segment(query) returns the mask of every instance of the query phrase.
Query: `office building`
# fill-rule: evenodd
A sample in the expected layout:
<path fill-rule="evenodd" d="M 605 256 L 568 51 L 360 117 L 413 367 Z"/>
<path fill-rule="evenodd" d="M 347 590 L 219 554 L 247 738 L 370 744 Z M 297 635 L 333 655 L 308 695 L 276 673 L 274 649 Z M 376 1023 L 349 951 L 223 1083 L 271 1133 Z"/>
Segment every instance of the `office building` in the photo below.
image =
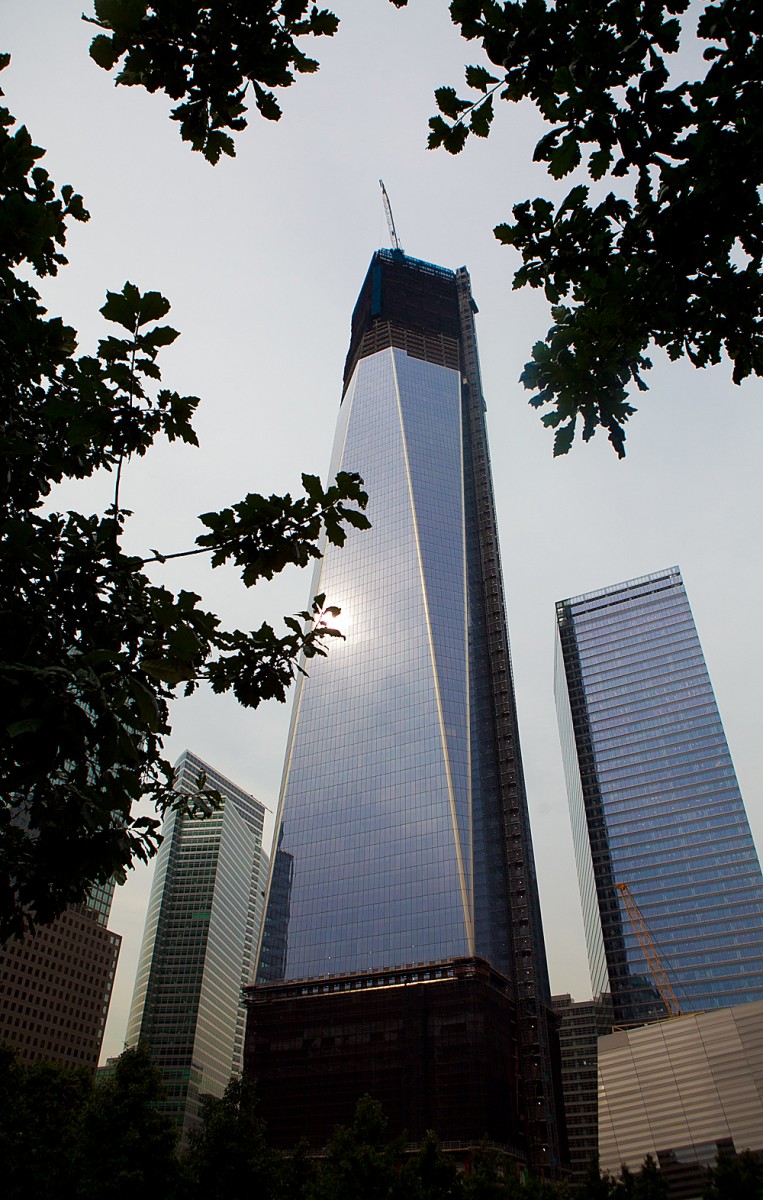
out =
<path fill-rule="evenodd" d="M 658 1019 L 667 1013 L 655 972 L 649 968 L 623 893 L 623 884 L 638 908 L 683 1013 L 763 1000 L 763 879 L 718 710 L 680 572 L 673 568 L 558 603 L 557 611 L 556 701 L 594 994 L 611 993 L 616 1024 Z"/>
<path fill-rule="evenodd" d="M 417 1141 L 428 1127 L 462 1147 L 487 1135 L 508 1152 L 551 1174 L 559 1168 L 554 1031 L 519 743 L 470 284 L 466 269 L 453 272 L 391 251 L 375 253 L 354 312 L 331 472 L 359 471 L 369 494 L 370 532 L 351 531 L 343 550 L 328 545 L 312 587 L 341 609 L 342 641 L 332 640 L 326 659 L 312 660 L 295 696 L 277 825 L 279 836 L 247 1041 L 247 1068 L 255 1075 L 264 1113 L 276 1145 L 293 1143 L 301 1133 L 320 1145 L 336 1122 L 350 1120 L 357 1096 L 369 1091 L 384 1103 L 391 1126 Z"/>
<path fill-rule="evenodd" d="M 223 801 L 212 815 L 202 819 L 170 811 L 165 819 L 162 843 L 157 856 L 127 1033 L 127 1046 L 145 1039 L 160 1070 L 166 1092 L 163 1108 L 185 1132 L 197 1122 L 201 1094 L 222 1095 L 233 1073 L 241 1072 L 245 1016 L 241 1001 L 241 988 L 252 981 L 255 949 L 259 935 L 268 862 L 261 849 L 265 806 L 190 752 L 184 752 L 176 766 L 176 788 L 192 792 L 202 772 L 208 786 L 219 791 Z"/>
<path fill-rule="evenodd" d="M 107 928 L 114 888 L 114 882 L 94 888 L 86 903 L 70 907 L 56 920 L 21 939 L 12 938 L 0 945 L 0 1043 L 11 1047 L 25 1065 L 39 1060 L 93 1070 L 97 1067 L 122 938 Z"/>
<path fill-rule="evenodd" d="M 763 1160 L 763 1001 L 704 1012 L 613 1033 L 599 1040 L 600 1162 L 602 1169 L 618 1174 L 623 1163 L 636 1172 L 648 1153 L 658 1163 L 672 1199 L 697 1200 L 705 1194 L 706 1172 L 721 1149 L 727 1155 L 751 1151 Z"/>
<path fill-rule="evenodd" d="M 609 996 L 600 996 L 590 1000 L 577 1002 L 568 994 L 552 996 L 552 1006 L 559 1020 L 559 1035 L 561 1054 L 562 1087 L 569 1152 L 570 1178 L 573 1183 L 582 1183 L 593 1159 L 598 1156 L 598 1102 L 597 1043 L 600 1036 L 611 1033 L 612 1027 L 611 1001 Z"/>

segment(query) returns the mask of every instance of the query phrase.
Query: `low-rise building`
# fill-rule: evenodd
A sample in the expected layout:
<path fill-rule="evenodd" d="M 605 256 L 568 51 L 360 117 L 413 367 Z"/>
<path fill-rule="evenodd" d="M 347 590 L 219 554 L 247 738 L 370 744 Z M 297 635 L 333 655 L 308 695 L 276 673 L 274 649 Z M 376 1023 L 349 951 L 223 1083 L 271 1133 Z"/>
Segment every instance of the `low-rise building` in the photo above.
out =
<path fill-rule="evenodd" d="M 657 1160 L 671 1187 L 671 1195 L 689 1200 L 702 1195 L 707 1166 L 712 1165 L 719 1148 L 734 1154 L 749 1150 L 763 1157 L 763 1000 L 749 1004 L 692 1014 L 636 1028 L 617 1031 L 599 1039 L 599 1150 L 602 1169 L 617 1173 L 622 1163 L 636 1171 L 648 1153 Z"/>

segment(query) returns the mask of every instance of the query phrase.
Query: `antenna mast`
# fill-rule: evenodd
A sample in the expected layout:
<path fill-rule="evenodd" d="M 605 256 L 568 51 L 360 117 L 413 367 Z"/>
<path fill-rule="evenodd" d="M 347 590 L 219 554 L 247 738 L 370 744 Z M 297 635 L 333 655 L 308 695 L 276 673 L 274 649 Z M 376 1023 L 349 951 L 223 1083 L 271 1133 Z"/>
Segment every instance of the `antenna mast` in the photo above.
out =
<path fill-rule="evenodd" d="M 402 247 L 399 240 L 395 226 L 390 202 L 383 180 L 379 179 L 379 183 L 382 193 L 384 208 L 388 226 L 389 234 L 393 249 L 402 252 Z"/>

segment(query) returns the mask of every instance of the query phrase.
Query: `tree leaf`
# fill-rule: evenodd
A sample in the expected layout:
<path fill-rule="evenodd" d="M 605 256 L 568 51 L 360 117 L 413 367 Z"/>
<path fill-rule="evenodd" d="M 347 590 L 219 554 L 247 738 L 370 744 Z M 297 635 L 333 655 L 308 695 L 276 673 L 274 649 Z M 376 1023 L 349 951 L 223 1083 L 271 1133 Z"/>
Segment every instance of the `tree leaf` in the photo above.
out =
<path fill-rule="evenodd" d="M 486 92 L 489 85 L 498 83 L 498 79 L 481 66 L 467 66 L 465 70 L 465 76 L 467 85 L 479 91 Z"/>
<path fill-rule="evenodd" d="M 456 93 L 454 88 L 450 87 L 442 87 L 435 90 L 435 98 L 439 109 L 446 116 L 455 119 L 465 110 L 470 107 L 470 102 L 459 98 Z"/>
<path fill-rule="evenodd" d="M 554 438 L 554 446 L 553 453 L 554 457 L 562 456 L 569 452 L 574 438 L 575 428 L 575 421 L 570 421 L 569 423 L 557 429 Z"/>
<path fill-rule="evenodd" d="M 102 69 L 111 70 L 121 55 L 112 38 L 104 34 L 99 34 L 92 39 L 89 49 L 90 56 Z"/>

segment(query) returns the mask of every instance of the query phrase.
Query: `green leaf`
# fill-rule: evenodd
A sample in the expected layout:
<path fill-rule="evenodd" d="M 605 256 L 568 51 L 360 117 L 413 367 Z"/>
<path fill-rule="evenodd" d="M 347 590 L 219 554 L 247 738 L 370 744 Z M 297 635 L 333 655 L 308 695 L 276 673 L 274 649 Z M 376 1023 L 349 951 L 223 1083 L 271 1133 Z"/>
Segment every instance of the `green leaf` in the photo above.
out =
<path fill-rule="evenodd" d="M 514 238 L 515 226 L 507 223 L 501 223 L 494 228 L 493 232 L 496 239 L 503 244 L 513 244 Z"/>
<path fill-rule="evenodd" d="M 106 320 L 119 324 L 131 333 L 135 331 L 139 313 L 139 294 L 132 285 L 126 284 L 121 293 L 107 292 L 107 299 L 100 311 Z M 127 290 L 132 287 L 131 291 Z"/>
<path fill-rule="evenodd" d="M 7 726 L 7 731 L 10 737 L 14 738 L 22 734 L 30 732 L 36 732 L 42 727 L 42 722 L 40 719 L 30 718 L 15 722 Z"/>
<path fill-rule="evenodd" d="M 304 472 L 301 477 L 302 485 L 310 499 L 319 503 L 323 500 L 324 496 L 323 488 L 319 477 Z"/>
<path fill-rule="evenodd" d="M 612 156 L 610 150 L 606 148 L 602 148 L 592 154 L 589 160 L 588 169 L 590 177 L 594 180 L 600 180 L 606 173 L 612 160 Z"/>
<path fill-rule="evenodd" d="M 549 171 L 553 178 L 560 179 L 572 171 L 581 162 L 581 153 L 579 144 L 575 133 L 569 133 L 551 154 L 549 160 Z"/>
<path fill-rule="evenodd" d="M 435 90 L 435 98 L 439 109 L 444 115 L 453 119 L 457 118 L 462 112 L 470 107 L 470 101 L 459 99 L 453 87 L 441 87 Z"/>
<path fill-rule="evenodd" d="M 443 141 L 444 148 L 450 153 L 454 155 L 460 153 L 464 146 L 468 132 L 466 125 L 457 125 L 449 129 Z"/>
<path fill-rule="evenodd" d="M 180 336 L 179 332 L 170 326 L 161 326 L 142 335 L 143 341 L 148 344 L 156 348 L 173 344 L 176 339 Z"/>
<path fill-rule="evenodd" d="M 181 664 L 173 660 L 161 658 L 163 659 L 144 659 L 140 660 L 140 666 L 146 674 L 155 679 L 173 686 L 194 677 L 195 671 L 185 663 Z"/>
<path fill-rule="evenodd" d="M 472 132 L 477 136 L 484 138 L 488 136 L 494 114 L 492 96 L 488 98 L 472 110 L 470 121 L 470 127 Z"/>
<path fill-rule="evenodd" d="M 478 66 L 467 66 L 465 70 L 465 76 L 467 85 L 479 91 L 486 92 L 489 85 L 499 83 L 498 79 L 489 72 L 484 67 Z"/>
<path fill-rule="evenodd" d="M 159 706 L 154 692 L 138 679 L 133 676 L 128 680 L 128 687 L 135 701 L 141 721 L 145 723 L 152 732 L 157 732 L 160 724 L 159 713 Z"/>
<path fill-rule="evenodd" d="M 92 39 L 89 49 L 90 56 L 102 69 L 111 70 L 120 56 L 120 52 L 117 48 L 112 38 L 104 34 L 99 34 Z"/>
<path fill-rule="evenodd" d="M 568 424 L 557 429 L 554 439 L 553 457 L 563 456 L 570 451 L 574 437 L 575 429 L 575 421 L 571 420 Z"/>
<path fill-rule="evenodd" d="M 117 32 L 126 33 L 134 31 L 146 15 L 148 6 L 146 0 L 94 0 L 94 8 L 97 19 Z"/>
<path fill-rule="evenodd" d="M 139 316 L 138 325 L 142 326 L 151 321 L 157 320 L 165 316 L 170 310 L 170 302 L 158 292 L 150 291 L 143 294 L 140 298 L 138 312 Z"/>
<path fill-rule="evenodd" d="M 223 154 L 229 157 L 235 157 L 235 146 L 231 137 L 219 130 L 215 130 L 209 133 L 203 144 L 203 152 L 204 156 L 210 164 L 215 165 Z"/>
<path fill-rule="evenodd" d="M 265 119 L 276 121 L 280 120 L 282 113 L 281 109 L 274 95 L 271 91 L 265 89 L 255 81 L 254 89 L 257 107 L 260 112 Z"/>

